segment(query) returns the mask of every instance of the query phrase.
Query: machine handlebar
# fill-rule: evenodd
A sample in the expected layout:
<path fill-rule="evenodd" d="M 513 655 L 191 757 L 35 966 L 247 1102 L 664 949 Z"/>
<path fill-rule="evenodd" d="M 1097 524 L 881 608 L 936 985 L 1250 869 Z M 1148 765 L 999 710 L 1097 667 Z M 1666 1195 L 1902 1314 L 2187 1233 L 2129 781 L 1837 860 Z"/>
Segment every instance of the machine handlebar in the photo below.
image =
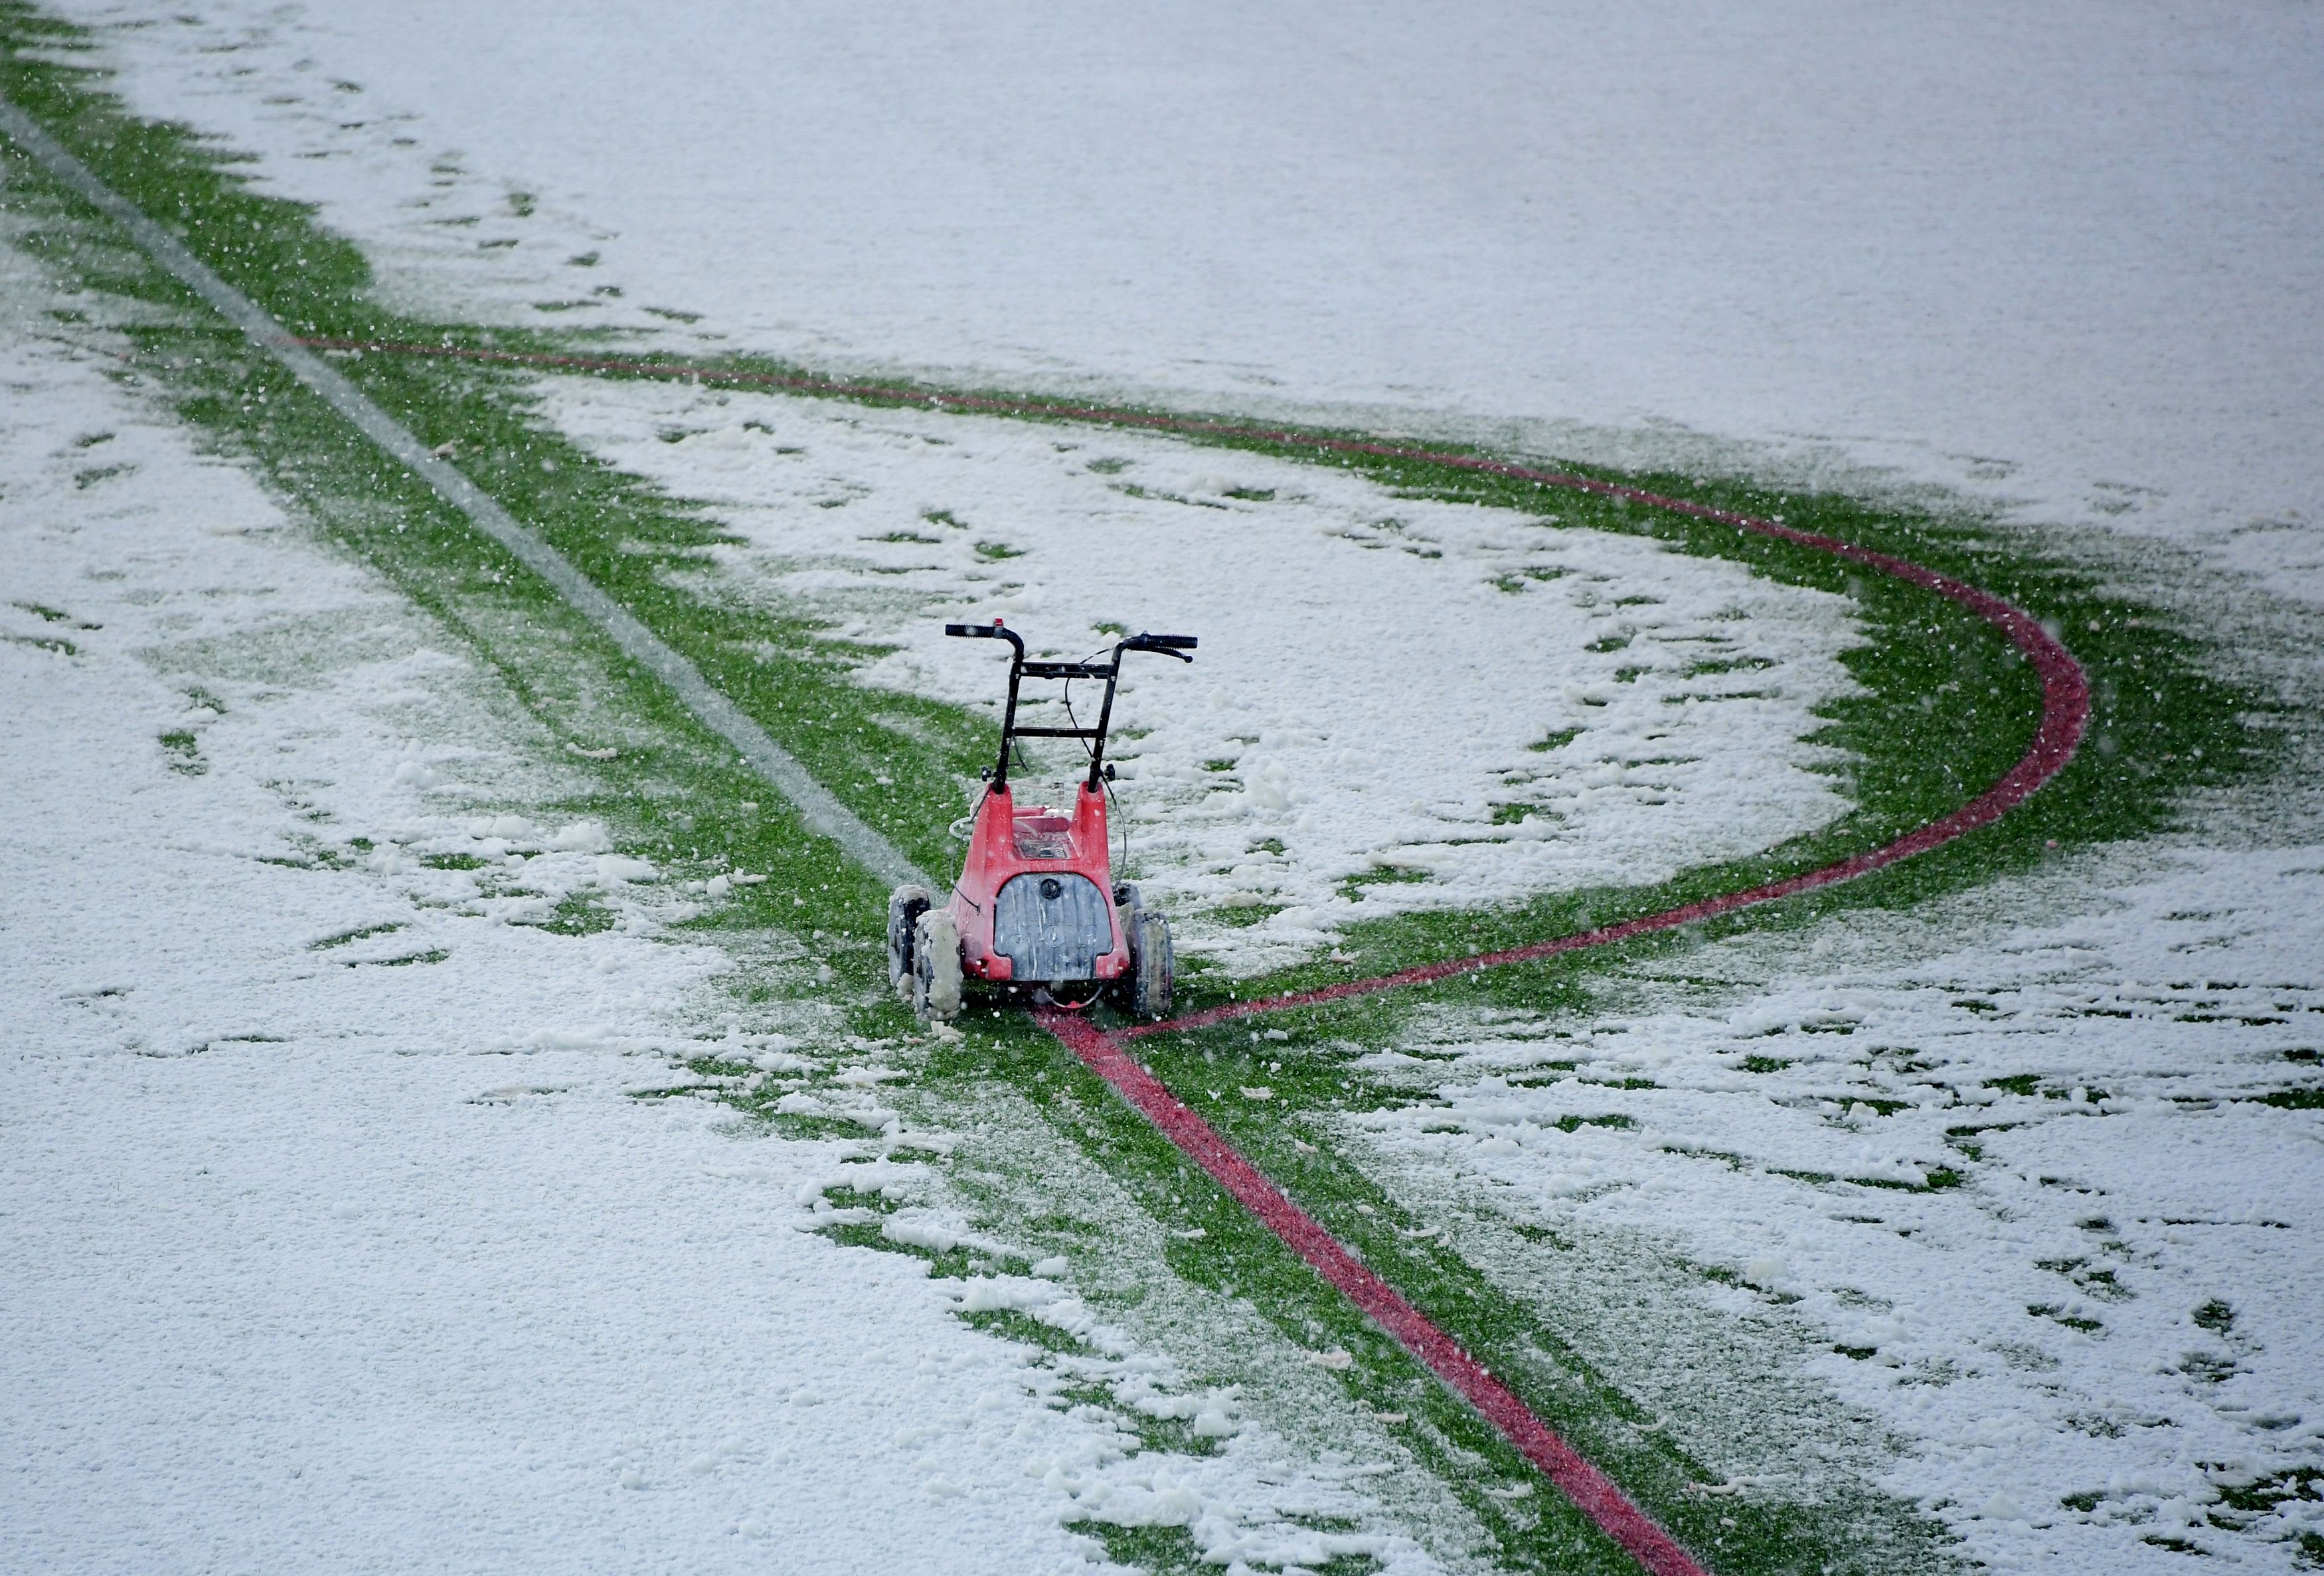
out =
<path fill-rule="evenodd" d="M 1175 657 L 1183 661 L 1191 662 L 1193 659 L 1184 653 L 1197 648 L 1197 637 L 1180 635 L 1140 633 L 1121 642 L 1118 649 L 1152 651 Z"/>
<path fill-rule="evenodd" d="M 1027 662 L 1024 639 L 996 619 L 990 624 L 946 623 L 944 630 L 947 637 L 1006 640 L 1014 650 L 998 761 L 986 774 L 993 793 L 1006 793 L 1015 740 L 1019 737 L 1066 737 L 1087 741 L 1090 766 L 1084 787 L 1093 794 L 1112 772 L 1102 761 L 1122 653 L 1132 650 L 1154 652 L 1192 663 L 1196 636 L 1141 632 L 1116 643 L 1111 664 Z M 1019 682 L 1024 676 L 1045 679 L 1102 679 L 1105 690 L 1095 728 L 1018 727 Z"/>
<path fill-rule="evenodd" d="M 1183 661 L 1192 662 L 1193 659 L 1184 654 L 1197 648 L 1198 639 L 1194 636 L 1142 632 L 1120 641 L 1115 650 L 1144 650 L 1172 656 Z M 989 624 L 946 623 L 945 632 L 947 637 L 1000 639 L 1007 640 L 1022 658 L 1025 649 L 1021 637 L 997 622 Z"/>
<path fill-rule="evenodd" d="M 1005 639 L 1014 647 L 1019 661 L 1022 660 L 1025 650 L 1023 640 L 1013 631 L 1010 631 L 997 621 L 991 625 L 978 624 L 947 623 L 944 631 L 949 637 Z"/>

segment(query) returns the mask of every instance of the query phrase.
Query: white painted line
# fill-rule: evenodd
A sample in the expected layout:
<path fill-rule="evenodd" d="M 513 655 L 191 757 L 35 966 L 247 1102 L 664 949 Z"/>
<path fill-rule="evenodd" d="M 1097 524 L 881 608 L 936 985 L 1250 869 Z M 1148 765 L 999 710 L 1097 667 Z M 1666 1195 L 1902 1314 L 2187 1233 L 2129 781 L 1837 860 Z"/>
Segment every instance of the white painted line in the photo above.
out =
<path fill-rule="evenodd" d="M 839 801 L 760 726 L 706 681 L 694 664 L 664 642 L 539 536 L 370 401 L 340 373 L 293 341 L 286 329 L 254 302 L 215 274 L 177 238 L 114 191 L 20 108 L 0 97 L 0 129 L 34 161 L 126 229 L 143 250 L 391 456 L 424 480 L 434 493 L 550 585 L 566 603 L 610 637 L 623 653 L 659 677 L 698 720 L 733 747 L 750 766 L 795 806 L 807 828 L 838 844 L 847 856 L 890 885 L 939 886 L 891 843 Z"/>

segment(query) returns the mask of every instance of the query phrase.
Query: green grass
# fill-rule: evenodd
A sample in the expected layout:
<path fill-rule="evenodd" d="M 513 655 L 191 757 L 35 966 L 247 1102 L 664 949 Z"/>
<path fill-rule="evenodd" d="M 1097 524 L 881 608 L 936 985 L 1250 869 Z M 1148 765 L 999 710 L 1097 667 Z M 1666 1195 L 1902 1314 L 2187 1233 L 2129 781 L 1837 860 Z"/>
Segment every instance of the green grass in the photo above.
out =
<path fill-rule="evenodd" d="M 1235 1028 L 1141 1042 L 1154 1070 L 1396 1285 L 1480 1355 L 1720 1571 L 1897 1570 L 1945 1562 L 1929 1525 L 1868 1491 L 1812 1506 L 1703 1499 L 1687 1488 L 1704 1474 L 1540 1316 L 1517 1306 L 1329 1147 L 1330 1120 L 1409 1098 L 1352 1066 L 1361 1051 L 1396 1042 L 1422 1003 L 1581 1009 L 1590 981 L 1744 928 L 1802 929 L 1858 907 L 1901 908 L 2033 865 L 2061 848 L 2165 828 L 2189 793 L 2275 766 L 2268 702 L 2214 678 L 2204 646 L 2085 568 L 1977 518 L 1934 519 L 1838 494 L 1772 493 L 1745 479 L 1652 474 L 1617 478 L 1897 553 L 2008 597 L 2059 628 L 2094 680 L 2090 743 L 2063 776 L 2005 823 L 1869 880 L 1619 947 L 1283 1017 L 1297 1056 Z M 585 765 L 592 787 L 568 802 L 680 880 L 740 868 L 770 877 L 695 923 L 706 935 L 810 936 L 856 1032 L 893 1037 L 908 1028 L 880 975 L 884 892 L 818 839 L 664 692 L 538 583 L 10 150 L 5 175 L 36 253 L 88 288 L 143 305 L 123 379 L 157 392 L 198 431 L 463 638 Z M 460 467 L 696 665 L 853 809 L 932 871 L 954 863 L 952 784 L 990 756 L 989 725 L 966 712 L 850 683 L 865 653 L 801 613 L 706 599 L 688 573 L 723 532 L 704 512 L 589 457 L 540 416 L 530 374 L 467 363 L 363 355 L 337 366 L 428 444 L 456 442 Z M 1991 626 L 1932 594 L 1800 548 L 1656 512 L 1424 462 L 1332 454 L 1306 442 L 1187 439 L 1361 473 L 1396 493 L 1507 507 L 1556 529 L 1622 530 L 1852 598 L 1869 642 L 1846 658 L 1863 694 L 1828 711 L 1819 739 L 1849 753 L 1849 814 L 1814 835 L 1660 883 L 1566 892 L 1502 908 L 1397 916 L 1359 923 L 1346 939 L 1368 972 L 1528 943 L 1817 867 L 1942 815 L 1984 788 L 2024 751 L 2039 707 L 2034 677 Z M 1527 1476 L 1514 1452 L 1024 1018 L 980 1013 L 916 1078 L 916 1095 L 939 1107 L 1003 1083 L 1171 1230 L 1168 1267 L 1189 1284 L 1247 1301 L 1292 1341 L 1350 1351 L 1346 1401 L 1411 1417 L 1408 1443 L 1495 1539 L 1508 1569 L 1628 1569 L 1620 1555 L 1554 1494 L 1511 1503 L 1483 1487 Z M 52 62 L 81 35 L 11 0 L 0 0 L 0 88 L 229 280 L 306 335 L 560 352 L 605 348 L 587 335 L 408 318 L 380 304 L 360 253 L 297 206 L 253 191 L 226 154 L 179 128 L 127 116 L 94 72 Z M 1344 980 L 1346 969 L 1319 961 L 1251 982 L 1187 971 L 1185 1009 Z M 787 1115 L 697 1067 L 697 1085 L 801 1138 L 861 1133 L 840 1119 Z M 1184 1532 L 1092 1528 L 1111 1551 L 1159 1571 L 1185 1565 Z M 573 899 L 547 925 L 576 935 L 611 923 L 603 906 Z M 1263 1083 L 1276 1092 L 1267 1105 L 1207 1098 L 1207 1091 Z M 161 740 L 179 770 L 201 770 L 193 733 Z M 856 1246 L 899 1250 L 860 1221 L 833 1232 Z M 746 1000 L 792 989 L 761 971 L 737 988 Z M 806 368 L 738 357 L 730 369 L 803 377 Z M 976 1255 L 928 1256 L 936 1273 L 975 1273 Z M 1424 880 L 1425 872 L 1382 869 L 1348 887 Z M 918 390 L 1019 398 L 1016 390 Z M 100 465 L 86 485 L 122 484 Z M 966 529 L 937 510 L 931 530 Z M 2302 1090 L 2268 1098 L 2304 1109 Z"/>
<path fill-rule="evenodd" d="M 207 772 L 208 765 L 201 753 L 196 735 L 189 730 L 175 730 L 160 734 L 158 741 L 171 770 L 182 775 L 198 776 Z"/>
<path fill-rule="evenodd" d="M 335 949 L 362 940 L 391 933 L 404 928 L 403 922 L 390 922 L 366 926 L 331 935 L 309 944 L 309 950 L 319 951 Z"/>

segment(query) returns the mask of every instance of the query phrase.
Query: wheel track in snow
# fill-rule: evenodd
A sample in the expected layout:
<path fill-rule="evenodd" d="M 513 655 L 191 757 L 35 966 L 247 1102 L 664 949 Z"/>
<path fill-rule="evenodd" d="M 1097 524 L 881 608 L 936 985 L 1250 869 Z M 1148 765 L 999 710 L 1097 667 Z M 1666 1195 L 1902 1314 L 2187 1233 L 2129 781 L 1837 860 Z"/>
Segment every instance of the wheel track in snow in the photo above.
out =
<path fill-rule="evenodd" d="M 125 230 L 146 253 L 486 535 L 511 551 L 730 743 L 820 832 L 876 873 L 917 876 L 908 858 L 839 802 L 692 666 L 464 475 L 432 453 L 313 352 L 361 351 L 752 386 L 948 410 L 1124 427 L 1436 465 L 1651 507 L 1829 554 L 1944 596 L 1995 625 L 2032 664 L 2044 687 L 2041 723 L 2029 749 L 2004 777 L 1957 810 L 1877 848 L 1801 874 L 1675 907 L 1660 913 L 1522 946 L 1254 1000 L 1108 1033 L 1069 1013 L 1043 1013 L 1042 1025 L 1279 1239 L 1478 1412 L 1618 1544 L 1655 1576 L 1703 1576 L 1698 1562 L 1609 1478 L 1543 1423 L 1509 1387 L 1360 1260 L 1146 1068 L 1128 1048 L 1135 1040 L 1416 985 L 1615 944 L 1844 882 L 1947 844 L 2009 814 L 2067 766 L 2089 721 L 2088 677 L 2060 640 L 2024 610 L 1970 585 L 1899 558 L 1757 517 L 1587 476 L 1412 447 L 1167 414 L 659 362 L 294 336 L 196 257 L 184 243 L 113 191 L 23 111 L 0 99 L 0 132 Z"/>

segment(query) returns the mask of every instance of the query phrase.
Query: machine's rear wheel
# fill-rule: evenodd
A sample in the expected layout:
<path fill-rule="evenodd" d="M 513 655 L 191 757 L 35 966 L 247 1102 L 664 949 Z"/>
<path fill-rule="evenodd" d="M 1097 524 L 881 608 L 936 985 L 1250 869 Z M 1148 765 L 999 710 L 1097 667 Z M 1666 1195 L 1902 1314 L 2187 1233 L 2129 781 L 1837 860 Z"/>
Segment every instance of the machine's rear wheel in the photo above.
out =
<path fill-rule="evenodd" d="M 901 1000 L 912 1000 L 915 934 L 919 917 L 932 907 L 933 898 L 927 889 L 914 884 L 897 887 L 889 902 L 887 930 L 889 982 Z"/>
<path fill-rule="evenodd" d="M 1131 939 L 1130 1016 L 1142 1020 L 1159 1020 L 1171 1012 L 1175 962 L 1167 920 L 1161 914 L 1132 910 L 1128 927 Z"/>
<path fill-rule="evenodd" d="M 915 1014 L 922 1022 L 947 1021 L 958 1015 L 963 1002 L 963 975 L 957 927 L 948 909 L 931 908 L 918 917 L 912 947 L 911 1002 Z"/>

